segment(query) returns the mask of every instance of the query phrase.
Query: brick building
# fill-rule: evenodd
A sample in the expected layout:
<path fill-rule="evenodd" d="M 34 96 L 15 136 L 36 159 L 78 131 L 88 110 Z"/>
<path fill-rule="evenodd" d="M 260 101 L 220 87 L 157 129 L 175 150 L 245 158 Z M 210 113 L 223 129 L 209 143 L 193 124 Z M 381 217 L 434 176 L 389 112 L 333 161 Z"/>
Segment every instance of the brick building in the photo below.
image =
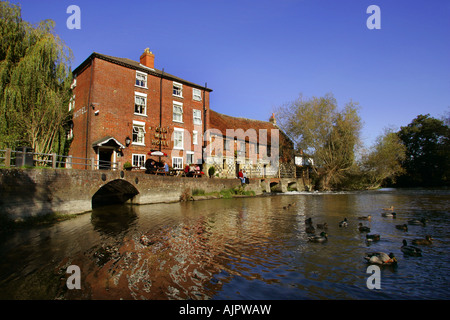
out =
<path fill-rule="evenodd" d="M 202 157 L 202 141 L 200 134 L 205 131 L 209 116 L 209 95 L 212 90 L 177 77 L 154 68 L 154 54 L 146 49 L 138 62 L 129 59 L 112 57 L 94 52 L 79 66 L 74 71 L 73 100 L 70 107 L 73 108 L 73 139 L 69 153 L 73 158 L 72 162 L 77 163 L 76 158 L 93 158 L 107 169 L 110 162 L 115 163 L 120 169 L 126 161 L 137 167 L 143 167 L 150 150 L 160 150 L 169 156 L 164 158 L 173 168 L 181 168 L 184 162 L 196 162 Z M 74 164 L 74 168 L 81 166 Z"/>
<path fill-rule="evenodd" d="M 146 160 L 150 158 L 160 160 L 149 155 L 150 150 L 159 150 L 168 155 L 162 159 L 175 169 L 182 169 L 186 164 L 197 163 L 215 167 L 220 176 L 233 177 L 239 169 L 244 168 L 255 175 L 274 175 L 280 162 L 291 163 L 293 144 L 276 126 L 273 115 L 270 122 L 231 117 L 210 110 L 209 94 L 213 91 L 205 86 L 196 84 L 164 72 L 155 68 L 155 56 L 147 48 L 140 58 L 139 62 L 124 58 L 118 58 L 97 53 L 93 53 L 79 66 L 74 70 L 73 98 L 70 107 L 73 111 L 73 139 L 69 153 L 73 168 L 85 168 L 77 158 L 95 159 L 94 167 L 108 169 L 112 167 L 122 169 L 125 162 L 130 162 L 135 168 L 143 168 Z M 273 133 L 277 135 L 275 144 L 271 141 Z"/>
<path fill-rule="evenodd" d="M 215 172 L 221 177 L 235 177 L 240 170 L 244 170 L 249 177 L 258 177 L 279 176 L 280 174 L 292 176 L 293 172 L 288 173 L 287 171 L 296 169 L 293 163 L 293 142 L 276 125 L 276 120 L 273 113 L 269 121 L 263 121 L 229 116 L 210 110 L 209 144 L 207 146 L 207 154 L 206 161 L 208 165 L 215 167 Z"/>

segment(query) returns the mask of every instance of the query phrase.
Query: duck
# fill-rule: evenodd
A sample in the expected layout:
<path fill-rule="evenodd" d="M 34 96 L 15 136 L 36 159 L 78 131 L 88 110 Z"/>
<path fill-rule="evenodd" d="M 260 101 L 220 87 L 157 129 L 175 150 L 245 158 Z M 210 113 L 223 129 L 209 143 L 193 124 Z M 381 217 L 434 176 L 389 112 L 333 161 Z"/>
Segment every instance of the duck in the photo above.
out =
<path fill-rule="evenodd" d="M 389 217 L 396 218 L 396 213 L 394 212 L 390 213 L 392 212 L 383 212 L 382 215 L 384 217 Z"/>
<path fill-rule="evenodd" d="M 347 218 L 343 218 L 345 219 L 339 223 L 339 227 L 347 227 L 348 225 Z"/>
<path fill-rule="evenodd" d="M 364 258 L 368 261 L 367 262 L 371 264 L 382 265 L 397 265 L 397 260 L 394 254 L 393 253 L 389 253 L 389 255 L 383 252 L 370 252 L 369 254 L 368 252 Z"/>
<path fill-rule="evenodd" d="M 363 216 L 357 218 L 360 220 L 371 220 L 371 215 L 367 215 L 369 216 Z"/>
<path fill-rule="evenodd" d="M 422 219 L 412 219 L 408 220 L 408 224 L 413 225 L 420 225 L 424 226 L 426 225 L 426 221 L 428 221 L 424 218 L 420 218 Z"/>
<path fill-rule="evenodd" d="M 366 236 L 366 240 L 369 242 L 378 241 L 380 240 L 380 235 L 378 234 L 367 234 Z"/>
<path fill-rule="evenodd" d="M 370 228 L 366 226 L 362 226 L 364 225 L 361 223 L 359 223 L 359 228 L 358 228 L 360 232 L 370 232 Z"/>
<path fill-rule="evenodd" d="M 311 217 L 306 219 L 305 220 L 305 224 L 312 225 L 312 218 Z"/>
<path fill-rule="evenodd" d="M 429 235 L 426 235 L 425 239 L 414 239 L 412 242 L 413 245 L 431 245 L 432 243 L 433 238 Z"/>
<path fill-rule="evenodd" d="M 321 232 L 320 235 L 312 236 L 308 237 L 308 240 L 311 242 L 316 242 L 321 243 L 327 241 L 327 234 L 325 232 Z"/>
<path fill-rule="evenodd" d="M 318 224 L 315 226 L 319 229 L 326 229 L 328 228 L 328 224 L 326 222 L 322 224 Z"/>
<path fill-rule="evenodd" d="M 310 226 L 309 224 L 305 226 L 305 232 L 308 233 L 313 234 L 315 233 L 315 229 L 311 224 Z"/>
<path fill-rule="evenodd" d="M 404 225 L 397 225 L 395 226 L 396 228 L 397 229 L 405 231 L 408 231 L 408 227 L 407 224 L 402 224 Z"/>
<path fill-rule="evenodd" d="M 421 254 L 422 250 L 420 248 L 413 246 L 408 245 L 406 240 L 403 240 L 401 250 L 404 254 L 414 256 L 421 256 Z"/>

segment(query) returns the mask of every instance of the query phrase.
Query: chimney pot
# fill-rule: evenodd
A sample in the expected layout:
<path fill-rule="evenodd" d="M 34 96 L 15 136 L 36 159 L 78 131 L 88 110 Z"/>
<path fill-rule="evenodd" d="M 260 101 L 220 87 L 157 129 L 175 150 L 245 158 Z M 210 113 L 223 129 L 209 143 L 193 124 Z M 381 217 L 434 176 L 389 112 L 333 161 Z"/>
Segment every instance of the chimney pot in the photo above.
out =
<path fill-rule="evenodd" d="M 274 113 L 272 113 L 272 115 L 269 120 L 269 121 L 275 125 L 276 125 L 276 119 Z"/>

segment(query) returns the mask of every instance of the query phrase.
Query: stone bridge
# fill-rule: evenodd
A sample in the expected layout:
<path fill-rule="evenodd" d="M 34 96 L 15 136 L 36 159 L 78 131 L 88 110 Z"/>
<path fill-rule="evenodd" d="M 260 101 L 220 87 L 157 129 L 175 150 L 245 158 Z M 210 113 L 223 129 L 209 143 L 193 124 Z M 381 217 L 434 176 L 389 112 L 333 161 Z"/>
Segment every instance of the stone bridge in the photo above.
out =
<path fill-rule="evenodd" d="M 91 211 L 95 207 L 102 205 L 129 202 L 135 204 L 145 204 L 180 201 L 183 195 L 190 195 L 194 189 L 201 189 L 208 193 L 236 187 L 240 185 L 240 179 L 198 178 L 148 175 L 142 172 L 130 171 L 114 171 L 63 169 L 0 169 L 0 216 L 15 220 L 32 216 L 43 215 L 56 212 L 74 214 Z M 246 185 L 246 190 L 254 190 L 256 195 L 271 191 L 286 192 L 288 187 L 298 190 L 305 190 L 300 179 L 250 179 L 250 184 Z"/>

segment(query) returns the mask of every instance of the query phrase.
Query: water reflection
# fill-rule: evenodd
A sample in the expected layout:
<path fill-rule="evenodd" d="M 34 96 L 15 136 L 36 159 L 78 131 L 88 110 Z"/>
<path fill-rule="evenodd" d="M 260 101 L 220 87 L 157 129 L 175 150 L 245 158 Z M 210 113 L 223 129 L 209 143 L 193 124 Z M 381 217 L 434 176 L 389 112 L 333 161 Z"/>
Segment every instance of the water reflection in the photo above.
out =
<path fill-rule="evenodd" d="M 90 214 L 46 228 L 38 228 L 18 233 L 0 245 L 0 252 L 4 258 L 0 266 L 0 290 L 2 298 L 79 299 L 366 299 L 450 298 L 446 278 L 449 273 L 449 219 L 450 205 L 448 192 L 420 192 L 383 190 L 378 192 L 354 192 L 334 194 L 299 194 L 254 198 L 227 199 L 143 206 L 123 206 L 97 209 Z M 363 258 L 368 251 L 394 252 L 399 261 L 398 269 L 382 268 L 382 290 L 369 290 L 366 286 L 366 264 Z M 401 241 L 424 237 L 430 233 L 436 241 L 424 250 L 423 257 L 406 257 L 400 252 Z M 327 222 L 327 243 L 310 243 L 305 228 L 305 218 L 311 218 L 314 224 Z M 82 271 L 82 290 L 68 290 L 65 285 L 65 271 L 70 264 L 77 264 Z M 363 223 L 382 236 L 378 242 L 367 243 L 365 235 L 358 230 L 358 217 L 371 215 L 372 219 Z M 399 230 L 394 226 L 424 215 L 431 222 L 425 226 L 410 226 L 408 231 Z M 397 219 L 382 218 L 380 209 L 391 205 L 397 209 Z M 350 226 L 342 229 L 337 225 L 346 216 Z"/>

